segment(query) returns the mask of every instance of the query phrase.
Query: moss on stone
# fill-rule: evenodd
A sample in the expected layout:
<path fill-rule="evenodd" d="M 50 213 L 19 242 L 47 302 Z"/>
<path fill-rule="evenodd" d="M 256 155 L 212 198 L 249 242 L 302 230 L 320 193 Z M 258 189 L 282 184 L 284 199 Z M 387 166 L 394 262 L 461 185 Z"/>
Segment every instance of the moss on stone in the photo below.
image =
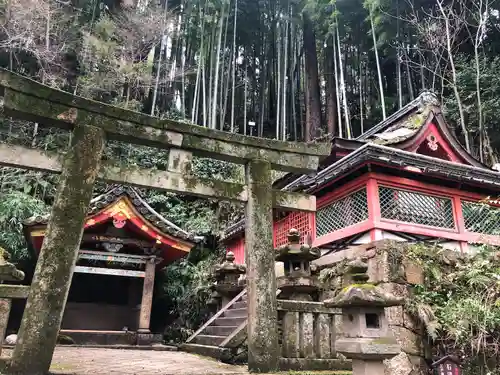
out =
<path fill-rule="evenodd" d="M 94 182 L 97 176 L 104 145 L 104 135 L 101 129 L 90 126 L 76 126 L 73 132 L 72 144 L 67 154 L 47 231 L 37 264 L 25 310 L 25 314 L 19 332 L 19 340 L 23 345 L 16 345 L 13 355 L 11 366 L 14 373 L 44 374 L 48 371 L 56 342 L 68 292 L 70 286 L 73 266 L 77 258 L 83 227 L 92 193 Z"/>
<path fill-rule="evenodd" d="M 371 340 L 371 343 L 377 345 L 386 345 L 397 344 L 396 340 L 394 338 L 390 337 L 382 337 Z"/>
<path fill-rule="evenodd" d="M 272 184 L 270 163 L 263 161 L 252 161 L 247 165 L 246 174 L 249 193 L 246 211 L 246 234 L 245 238 L 247 251 L 247 278 L 248 300 L 248 367 L 250 372 L 271 372 L 277 370 L 279 353 L 276 306 L 276 284 L 274 255 L 272 250 L 273 246 L 272 225 Z"/>
<path fill-rule="evenodd" d="M 330 153 L 330 145 L 326 143 L 310 143 L 290 142 L 252 137 L 207 128 L 183 122 L 168 120 L 164 120 L 141 113 L 72 95 L 66 92 L 48 87 L 29 79 L 5 70 L 0 70 L 0 85 L 11 88 L 17 92 L 27 94 L 31 97 L 33 102 L 37 101 L 46 100 L 66 106 L 84 110 L 116 120 L 128 121 L 139 124 L 139 126 L 147 125 L 156 129 L 178 131 L 182 133 L 196 135 L 203 137 L 265 149 L 273 149 L 278 151 L 297 152 L 307 155 L 326 156 Z"/>

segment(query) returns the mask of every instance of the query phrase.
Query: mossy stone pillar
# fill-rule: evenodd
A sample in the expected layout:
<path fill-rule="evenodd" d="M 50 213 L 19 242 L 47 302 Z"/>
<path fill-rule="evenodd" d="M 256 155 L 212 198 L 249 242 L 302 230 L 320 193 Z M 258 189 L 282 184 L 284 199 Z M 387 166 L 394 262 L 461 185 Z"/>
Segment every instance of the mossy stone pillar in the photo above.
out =
<path fill-rule="evenodd" d="M 51 362 L 77 258 L 88 208 L 92 195 L 94 183 L 98 173 L 105 141 L 104 132 L 99 128 L 91 126 L 77 125 L 73 130 L 72 143 L 66 154 L 57 192 L 43 244 L 37 263 L 11 364 L 11 373 L 34 375 L 47 373 Z"/>
<path fill-rule="evenodd" d="M 248 200 L 246 210 L 245 246 L 246 252 L 248 308 L 248 334 L 247 338 L 248 348 L 248 369 L 252 372 L 276 372 L 278 365 L 278 357 L 279 349 L 278 344 L 277 321 L 276 282 L 273 245 L 272 200 L 272 191 L 271 164 L 265 161 L 257 160 L 248 163 L 246 167 L 246 181 L 248 188 Z"/>

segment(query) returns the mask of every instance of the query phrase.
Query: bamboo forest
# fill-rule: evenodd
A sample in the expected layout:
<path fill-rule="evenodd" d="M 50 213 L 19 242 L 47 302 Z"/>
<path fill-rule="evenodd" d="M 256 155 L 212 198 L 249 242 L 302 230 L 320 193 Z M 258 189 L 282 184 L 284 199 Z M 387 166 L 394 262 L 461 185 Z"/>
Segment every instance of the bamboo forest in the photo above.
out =
<path fill-rule="evenodd" d="M 330 138 L 356 139 L 425 93 L 432 92 L 440 103 L 449 130 L 475 161 L 499 172 L 500 166 L 500 0 L 0 0 L 0 67 L 74 95 L 164 119 L 261 138 L 312 143 Z M 225 252 L 220 240 L 222 231 L 245 216 L 243 207 L 235 203 L 138 188 L 148 207 L 181 228 L 205 239 L 183 257 L 157 272 L 150 325 L 163 332 L 167 342 L 182 343 L 208 319 L 204 309 L 210 296 L 214 266 L 222 263 Z M 0 247 L 10 251 L 11 261 L 26 272 L 26 283 L 30 282 L 37 262 L 26 241 L 23 223 L 27 218 L 47 215 L 56 200 L 59 176 L 35 169 L 25 170 L 0 165 Z M 70 149 L 71 137 L 68 131 L 25 119 L 11 118 L 7 112 L 0 119 L 0 141 L 50 153 Z M 168 151 L 114 140 L 108 140 L 102 158 L 124 165 L 168 172 Z M 485 286 L 498 276 L 498 268 L 487 270 L 488 282 L 474 285 L 474 277 L 485 272 L 478 260 L 460 280 L 460 298 L 453 299 L 448 289 L 424 294 L 426 306 L 450 299 L 459 306 L 473 286 L 479 302 Z M 195 157 L 192 166 L 197 177 L 242 183 L 245 177 L 242 165 Z M 474 341 L 461 352 L 478 358 L 491 348 L 498 363 L 498 346 L 492 349 L 481 335 L 471 331 L 466 340 Z M 442 325 L 451 330 L 466 312 L 452 315 L 456 308 L 435 310 L 447 316 Z M 484 317 L 499 343 L 499 316 L 492 309 Z M 94 197 L 115 187 L 100 180 L 94 186 Z M 285 174 L 273 171 L 273 182 Z"/>
<path fill-rule="evenodd" d="M 79 95 L 155 115 L 180 119 L 204 126 L 263 137 L 293 140 L 310 140 L 328 133 L 350 138 L 356 137 L 426 90 L 435 92 L 446 107 L 448 121 L 453 124 L 464 145 L 482 160 L 496 161 L 495 110 L 496 76 L 499 24 L 498 3 L 493 0 L 365 0 L 270 1 L 222 0 L 165 1 L 127 0 L 56 1 L 4 0 L 2 4 L 2 66 Z M 36 127 L 31 137 L 36 141 Z"/>

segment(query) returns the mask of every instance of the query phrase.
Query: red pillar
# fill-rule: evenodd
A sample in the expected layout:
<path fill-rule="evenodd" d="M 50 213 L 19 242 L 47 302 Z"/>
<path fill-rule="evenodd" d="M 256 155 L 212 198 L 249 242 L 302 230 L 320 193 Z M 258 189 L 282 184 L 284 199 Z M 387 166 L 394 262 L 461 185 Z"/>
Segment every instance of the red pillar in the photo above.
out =
<path fill-rule="evenodd" d="M 465 234 L 466 232 L 465 224 L 461 202 L 461 201 L 460 197 L 454 195 L 453 200 L 453 208 L 454 220 L 457 230 L 459 234 Z M 460 241 L 460 247 L 461 253 L 467 252 L 468 248 L 468 244 L 464 241 Z"/>
<path fill-rule="evenodd" d="M 369 221 L 373 227 L 370 231 L 370 236 L 372 241 L 374 241 L 382 239 L 382 234 L 380 229 L 378 229 L 381 217 L 380 201 L 379 197 L 378 184 L 377 180 L 371 177 L 367 182 L 366 188 L 367 192 L 367 201 L 368 207 Z"/>

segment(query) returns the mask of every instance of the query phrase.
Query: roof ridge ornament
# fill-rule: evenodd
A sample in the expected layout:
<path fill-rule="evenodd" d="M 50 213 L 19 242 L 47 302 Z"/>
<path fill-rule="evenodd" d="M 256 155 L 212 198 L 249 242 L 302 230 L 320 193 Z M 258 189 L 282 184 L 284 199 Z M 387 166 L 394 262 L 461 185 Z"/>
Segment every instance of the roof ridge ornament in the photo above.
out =
<path fill-rule="evenodd" d="M 429 90 L 424 90 L 419 96 L 420 101 L 420 105 L 423 106 L 431 105 L 440 106 L 441 104 L 438 98 L 438 97 L 433 91 Z"/>

